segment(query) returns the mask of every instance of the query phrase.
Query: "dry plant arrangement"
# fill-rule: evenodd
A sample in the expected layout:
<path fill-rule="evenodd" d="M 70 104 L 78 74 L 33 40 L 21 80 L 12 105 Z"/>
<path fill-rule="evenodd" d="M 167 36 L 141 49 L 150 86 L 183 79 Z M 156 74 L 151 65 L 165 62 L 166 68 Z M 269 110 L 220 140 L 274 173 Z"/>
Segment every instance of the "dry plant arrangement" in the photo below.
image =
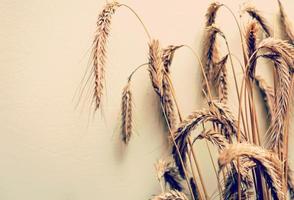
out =
<path fill-rule="evenodd" d="M 97 23 L 97 29 L 93 43 L 92 56 L 92 68 L 89 79 L 94 82 L 93 99 L 95 110 L 101 107 L 105 79 L 107 48 L 107 42 L 109 37 L 112 17 L 120 7 L 126 7 L 139 19 L 148 37 L 148 43 L 149 53 L 147 62 L 134 69 L 128 78 L 122 93 L 121 114 L 122 121 L 121 132 L 121 141 L 127 145 L 131 139 L 133 130 L 132 105 L 132 77 L 139 68 L 147 67 L 150 79 L 162 111 L 163 121 L 167 127 L 171 149 L 171 156 L 157 162 L 155 166 L 162 193 L 149 198 L 156 200 L 205 200 L 218 198 L 223 199 L 243 199 L 274 200 L 294 199 L 294 175 L 288 163 L 289 114 L 291 107 L 293 85 L 294 43 L 294 30 L 280 0 L 277 0 L 281 28 L 285 34 L 286 40 L 275 38 L 271 26 L 261 12 L 252 5 L 243 6 L 241 18 L 247 15 L 250 19 L 249 23 L 244 26 L 228 6 L 217 2 L 212 3 L 207 9 L 201 58 L 190 46 L 185 44 L 162 47 L 158 39 L 153 39 L 137 13 L 130 6 L 116 2 L 107 3 L 99 15 Z M 203 78 L 202 91 L 207 103 L 206 108 L 194 111 L 188 116 L 183 119 L 177 102 L 176 95 L 171 78 L 171 66 L 174 55 L 181 48 L 187 48 L 191 50 L 198 61 L 198 68 Z M 243 72 L 241 86 L 236 79 L 235 66 L 232 61 L 235 56 L 231 51 L 226 36 L 216 22 L 218 12 L 228 11 L 235 21 L 239 31 L 242 51 L 242 62 L 240 61 Z M 217 181 L 217 192 L 213 194 L 208 194 L 203 176 L 201 173 L 195 152 L 197 139 L 212 144 L 218 153 L 218 167 L 210 153 L 211 159 Z M 255 87 L 261 94 L 266 108 L 268 124 L 268 130 L 261 134 L 256 107 Z M 274 85 L 269 84 L 263 77 L 255 74 L 261 58 L 272 62 Z M 233 114 L 229 107 L 228 78 L 233 78 L 234 88 L 238 96 L 239 107 L 237 115 Z M 224 43 L 226 51 L 220 50 L 221 39 Z M 230 66 L 232 74 L 227 70 Z"/>

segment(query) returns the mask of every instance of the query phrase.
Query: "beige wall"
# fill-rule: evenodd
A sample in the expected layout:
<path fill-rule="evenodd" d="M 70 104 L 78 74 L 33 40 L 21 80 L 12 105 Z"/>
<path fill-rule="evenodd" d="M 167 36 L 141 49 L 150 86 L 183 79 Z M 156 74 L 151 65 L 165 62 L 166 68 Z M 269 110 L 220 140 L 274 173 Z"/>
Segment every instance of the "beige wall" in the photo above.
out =
<path fill-rule="evenodd" d="M 75 109 L 76 98 L 72 99 L 86 69 L 97 16 L 105 1 L 99 0 L 78 1 L 62 0 L 41 1 L 35 0 L 0 0 L 0 151 L 0 200 L 51 200 L 146 199 L 161 191 L 156 179 L 153 163 L 158 159 L 168 156 L 168 148 L 157 101 L 145 70 L 138 71 L 134 78 L 132 87 L 134 92 L 135 110 L 135 126 L 136 132 L 127 149 L 123 149 L 119 140 L 119 120 L 121 91 L 127 76 L 136 66 L 145 62 L 147 58 L 147 39 L 138 21 L 124 8 L 120 9 L 114 17 L 110 41 L 107 68 L 107 96 L 104 100 L 102 118 L 99 111 L 95 118 L 89 118 L 88 100 L 83 109 Z M 153 36 L 160 39 L 163 45 L 174 44 L 188 44 L 199 50 L 202 36 L 205 11 L 209 1 L 192 0 L 182 1 L 160 0 L 130 1 L 122 1 L 134 8 L 140 15 Z M 176 54 L 172 68 L 174 81 L 180 107 L 184 116 L 204 105 L 200 91 L 200 71 L 192 54 L 186 48 Z M 223 9 L 218 19 L 229 40 L 233 52 L 241 57 L 239 39 L 236 26 L 229 13 Z M 215 178 L 203 144 L 199 143 L 196 150 L 210 193 L 215 189 Z M 266 16 L 275 27 L 275 32 L 279 33 L 276 21 L 277 3 L 273 0 L 255 1 L 258 8 L 264 10 Z M 226 1 L 225 2 L 236 12 L 243 1 Z M 284 1 L 287 11 L 293 11 L 294 2 L 290 0 Z M 235 92 L 231 92 L 230 105 L 237 105 Z M 268 68 L 262 67 L 262 74 L 269 76 Z M 263 107 L 258 106 L 260 116 L 264 115 Z M 289 16 L 294 20 L 294 12 Z M 243 74 L 238 73 L 238 79 Z M 230 71 L 229 78 L 233 79 Z M 265 123 L 260 125 L 264 129 Z M 294 140 L 291 135 L 292 145 Z"/>

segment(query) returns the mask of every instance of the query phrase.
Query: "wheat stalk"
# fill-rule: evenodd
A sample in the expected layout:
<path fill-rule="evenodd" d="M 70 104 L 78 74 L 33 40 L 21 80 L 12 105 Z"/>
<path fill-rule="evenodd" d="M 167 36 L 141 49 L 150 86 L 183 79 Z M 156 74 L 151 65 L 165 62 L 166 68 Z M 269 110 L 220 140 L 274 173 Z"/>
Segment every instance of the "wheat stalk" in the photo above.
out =
<path fill-rule="evenodd" d="M 257 21 L 264 31 L 267 37 L 273 36 L 272 35 L 272 31 L 267 21 L 262 15 L 260 11 L 258 10 L 253 6 L 248 4 L 244 9 L 244 12 L 247 12 L 251 17 Z"/>
<path fill-rule="evenodd" d="M 121 132 L 123 142 L 126 144 L 128 143 L 132 135 L 132 97 L 132 93 L 130 89 L 130 79 L 125 87 L 124 87 L 122 95 L 121 112 L 122 123 Z"/>
<path fill-rule="evenodd" d="M 237 144 L 233 144 L 227 147 L 219 156 L 218 162 L 221 170 L 223 168 L 234 160 L 240 157 L 240 167 L 243 163 L 241 158 L 247 158 L 252 161 L 256 163 L 256 164 L 260 169 L 265 178 L 267 183 L 271 190 L 273 198 L 281 200 L 281 199 L 285 199 L 285 194 L 283 193 L 282 186 L 281 177 L 283 176 L 282 163 L 276 154 L 270 151 L 258 146 L 246 143 L 239 143 Z"/>
<path fill-rule="evenodd" d="M 285 11 L 283 6 L 280 0 L 277 0 L 279 5 L 280 15 L 280 20 L 282 25 L 282 29 L 283 31 L 286 35 L 289 41 L 293 44 L 294 40 L 294 31 L 293 26 Z"/>
<path fill-rule="evenodd" d="M 109 36 L 112 17 L 116 10 L 120 5 L 119 3 L 115 2 L 110 2 L 112 3 L 107 3 L 102 11 L 99 15 L 97 23 L 97 28 L 95 37 L 93 43 L 93 47 L 92 51 L 93 55 L 93 63 L 95 82 L 94 94 L 95 104 L 96 111 L 99 107 L 101 103 L 101 99 L 103 94 L 104 83 L 105 79 L 105 73 L 106 55 L 107 41 Z"/>

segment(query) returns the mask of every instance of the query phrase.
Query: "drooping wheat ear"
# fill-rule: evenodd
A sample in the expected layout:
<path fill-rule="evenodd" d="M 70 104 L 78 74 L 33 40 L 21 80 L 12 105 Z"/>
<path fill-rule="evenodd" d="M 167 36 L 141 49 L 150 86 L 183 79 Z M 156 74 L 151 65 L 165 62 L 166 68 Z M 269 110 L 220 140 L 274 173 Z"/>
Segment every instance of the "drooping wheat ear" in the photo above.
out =
<path fill-rule="evenodd" d="M 206 15 L 206 27 L 210 26 L 215 23 L 216 16 L 218 9 L 224 4 L 220 4 L 219 2 L 214 2 L 210 4 L 208 8 L 205 17 Z"/>
<path fill-rule="evenodd" d="M 161 101 L 163 105 L 166 116 L 171 130 L 174 130 L 175 127 L 178 119 L 176 113 L 175 104 L 172 92 L 171 80 L 170 73 L 170 68 L 173 58 L 174 54 L 177 49 L 181 47 L 182 46 L 177 46 L 171 45 L 164 49 L 163 48 L 162 60 L 164 68 L 163 72 L 162 85 L 162 96 Z"/>
<path fill-rule="evenodd" d="M 289 104 L 291 88 L 291 73 L 293 66 L 294 53 L 294 49 L 291 45 L 284 41 L 270 38 L 269 38 L 262 41 L 257 49 L 264 49 L 268 50 L 272 53 L 279 56 L 266 56 L 274 62 L 275 68 L 275 77 L 277 81 L 276 87 L 275 104 L 273 112 L 271 124 L 268 133 L 268 144 L 269 148 L 273 149 L 278 152 L 283 148 L 284 140 L 283 142 L 284 135 L 287 131 L 284 130 L 286 122 L 287 117 L 287 113 L 289 113 Z"/>
<path fill-rule="evenodd" d="M 279 7 L 280 11 L 280 19 L 282 27 L 283 32 L 284 32 L 287 37 L 287 38 L 293 45 L 294 41 L 294 31 L 292 23 L 288 17 L 280 0 L 278 0 Z"/>
<path fill-rule="evenodd" d="M 251 176 L 250 175 L 250 170 L 254 165 L 255 167 L 255 163 L 247 159 L 243 159 L 241 163 L 243 164 L 239 166 L 239 171 L 241 180 L 240 181 L 241 195 L 241 199 L 250 199 L 253 195 L 253 180 Z M 232 165 L 227 168 L 226 178 L 224 183 L 223 198 L 225 200 L 238 199 L 238 169 L 235 164 L 230 164 Z"/>
<path fill-rule="evenodd" d="M 268 85 L 264 79 L 260 76 L 257 76 L 257 74 L 254 78 L 256 85 L 258 88 L 264 101 L 265 105 L 270 121 L 272 121 L 273 111 L 274 113 L 275 96 L 273 88 Z"/>
<path fill-rule="evenodd" d="M 216 74 L 214 76 L 215 82 L 217 82 L 218 91 L 218 95 L 220 102 L 226 103 L 228 99 L 228 86 L 227 73 L 226 64 L 228 59 L 228 55 L 227 55 L 223 57 L 219 62 L 215 64 L 216 68 L 216 71 L 215 69 Z"/>
<path fill-rule="evenodd" d="M 120 6 L 120 4 L 116 2 L 110 2 L 112 3 L 107 3 L 102 11 L 99 15 L 97 23 L 97 28 L 95 37 L 93 43 L 92 55 L 95 81 L 94 95 L 95 103 L 95 109 L 96 111 L 99 107 L 101 103 L 101 99 L 103 94 L 104 83 L 105 79 L 105 72 L 106 54 L 107 42 L 110 31 L 111 20 L 113 15 L 118 7 Z"/>
<path fill-rule="evenodd" d="M 288 114 L 290 109 L 289 105 L 291 88 L 291 78 L 287 64 L 285 63 L 283 59 L 279 59 L 275 61 L 275 65 L 277 80 L 277 85 L 275 103 L 273 119 L 270 126 L 269 133 L 269 147 L 273 149 L 283 149 L 284 143 L 285 143 L 284 138 L 284 134 L 288 131 L 285 131 L 286 126 L 287 112 Z"/>
<path fill-rule="evenodd" d="M 198 200 L 200 195 L 199 194 L 198 190 L 199 192 L 199 190 L 197 185 L 194 179 L 192 178 L 190 178 L 190 184 L 193 194 L 195 200 Z"/>
<path fill-rule="evenodd" d="M 164 68 L 167 73 L 170 73 L 170 68 L 174 55 L 175 51 L 179 48 L 183 46 L 182 45 L 178 46 L 173 45 L 169 45 L 168 47 L 163 49 L 162 59 L 163 61 Z"/>
<path fill-rule="evenodd" d="M 162 96 L 161 100 L 168 123 L 171 130 L 174 130 L 175 126 L 176 127 L 178 119 L 177 117 L 174 99 L 172 94 L 172 90 L 170 80 L 170 76 L 168 73 L 164 72 L 162 86 Z"/>
<path fill-rule="evenodd" d="M 259 43 L 258 50 L 262 49 L 266 49 L 273 53 L 274 53 L 283 58 L 284 60 L 288 65 L 291 69 L 292 72 L 293 70 L 293 66 L 294 50 L 293 46 L 288 43 L 285 41 L 278 39 L 271 38 L 267 38 L 263 40 Z"/>
<path fill-rule="evenodd" d="M 182 191 L 183 189 L 183 187 L 181 183 L 182 180 L 180 176 L 177 168 L 174 163 L 170 162 L 167 162 L 163 160 L 159 160 L 156 165 L 157 175 L 159 180 L 163 178 L 166 184 L 168 184 L 170 189 L 173 190 Z"/>
<path fill-rule="evenodd" d="M 276 154 L 259 146 L 254 145 L 246 143 L 236 143 L 238 144 L 233 144 L 229 146 L 223 151 L 220 153 L 218 161 L 221 170 L 227 165 L 231 163 L 231 162 L 239 157 L 240 166 L 244 165 L 242 164 L 243 159 L 248 159 L 256 163 L 263 175 L 268 185 L 271 190 L 272 195 L 274 199 L 282 200 L 285 199 L 285 193 L 284 195 L 281 179 L 283 170 L 282 169 L 282 163 Z"/>
<path fill-rule="evenodd" d="M 294 198 L 294 173 L 292 169 L 291 171 L 291 169 L 288 165 L 288 180 L 287 178 L 288 182 L 288 188 L 290 195 L 290 199 L 293 200 Z"/>
<path fill-rule="evenodd" d="M 132 135 L 132 97 L 132 93 L 130 89 L 130 79 L 125 87 L 124 87 L 122 95 L 121 113 L 122 123 L 121 131 L 122 141 L 127 145 Z"/>
<path fill-rule="evenodd" d="M 251 17 L 257 21 L 264 31 L 266 35 L 266 37 L 268 37 L 272 36 L 272 31 L 267 21 L 262 15 L 260 11 L 258 10 L 253 6 L 248 4 L 244 9 L 244 11 L 248 13 Z"/>
<path fill-rule="evenodd" d="M 195 140 L 200 139 L 205 139 L 210 142 L 218 148 L 218 150 L 222 150 L 229 144 L 225 137 L 221 134 L 220 133 L 209 130 L 210 131 L 205 131 L 200 134 L 200 135 L 195 138 Z"/>
<path fill-rule="evenodd" d="M 189 135 L 191 135 L 192 131 L 196 129 L 200 124 L 209 122 L 216 126 L 219 132 L 229 139 L 233 136 L 237 137 L 237 124 L 235 119 L 224 104 L 218 103 L 216 109 L 202 110 L 194 112 L 190 115 L 180 124 L 175 133 L 175 141 L 179 149 L 180 155 L 182 159 L 184 164 L 186 163 L 186 155 L 188 148 L 188 144 L 187 139 Z M 181 177 L 185 177 L 184 171 L 180 161 L 181 161 L 179 155 L 176 150 L 176 146 L 173 146 L 173 151 L 172 151 L 175 161 L 175 162 L 178 167 Z M 242 133 L 242 140 L 244 138 Z"/>
<path fill-rule="evenodd" d="M 159 195 L 154 197 L 152 200 L 188 200 L 187 196 L 183 193 L 176 190 L 171 190 L 169 191 L 168 191 Z"/>
<path fill-rule="evenodd" d="M 159 96 L 159 97 L 163 97 L 162 96 L 163 87 L 162 89 L 163 78 L 163 73 L 164 71 L 162 57 L 162 53 L 163 53 L 158 40 L 152 40 L 149 45 L 149 72 L 153 87 L 155 91 Z"/>
<path fill-rule="evenodd" d="M 257 45 L 257 35 L 259 28 L 258 30 L 257 22 L 255 21 L 253 21 L 249 23 L 246 29 L 245 38 L 247 49 L 247 54 L 249 59 L 250 57 L 249 71 L 248 69 L 249 74 L 248 74 L 251 79 L 253 79 L 255 74 L 256 58 L 256 54 L 253 53 L 256 51 Z"/>
<path fill-rule="evenodd" d="M 207 78 L 208 82 L 208 84 L 212 85 L 214 70 L 215 63 L 217 63 L 219 59 L 219 52 L 217 40 L 217 35 L 222 33 L 220 29 L 213 25 L 206 27 L 205 34 L 203 42 L 204 42 L 202 56 L 202 61 L 204 68 L 205 74 Z M 204 91 L 207 92 L 207 86 L 204 77 L 202 83 Z"/>

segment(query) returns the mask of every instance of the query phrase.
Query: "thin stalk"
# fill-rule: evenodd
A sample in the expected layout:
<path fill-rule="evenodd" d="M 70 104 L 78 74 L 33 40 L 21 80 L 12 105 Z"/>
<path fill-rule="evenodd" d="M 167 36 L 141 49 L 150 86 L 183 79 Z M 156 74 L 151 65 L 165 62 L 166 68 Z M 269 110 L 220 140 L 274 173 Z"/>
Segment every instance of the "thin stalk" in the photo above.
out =
<path fill-rule="evenodd" d="M 147 35 L 149 40 L 151 41 L 151 37 L 150 33 L 147 28 L 145 24 L 144 24 L 142 20 L 136 12 L 136 11 L 129 6 L 125 4 L 120 4 L 120 6 L 123 6 L 129 9 L 137 18 L 140 22 L 144 29 Z"/>
<path fill-rule="evenodd" d="M 135 68 L 131 73 L 128 78 L 128 81 L 130 81 L 135 72 L 144 66 L 148 65 L 150 63 L 145 63 L 143 64 L 142 64 Z"/>

